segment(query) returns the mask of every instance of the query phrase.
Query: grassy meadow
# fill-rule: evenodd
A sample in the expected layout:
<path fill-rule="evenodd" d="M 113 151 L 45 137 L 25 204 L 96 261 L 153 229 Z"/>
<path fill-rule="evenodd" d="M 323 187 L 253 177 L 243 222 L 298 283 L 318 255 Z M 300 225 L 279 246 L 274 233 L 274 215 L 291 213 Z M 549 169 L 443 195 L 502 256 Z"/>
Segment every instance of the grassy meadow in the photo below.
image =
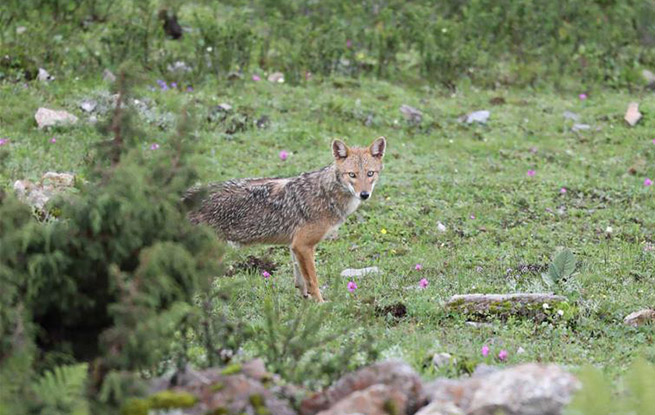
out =
<path fill-rule="evenodd" d="M 454 376 L 482 362 L 493 363 L 501 349 L 508 351 L 507 364 L 529 361 L 555 362 L 573 367 L 592 363 L 616 377 L 639 355 L 655 361 L 653 327 L 631 328 L 621 322 L 629 312 L 655 305 L 655 187 L 643 184 L 647 178 L 655 179 L 655 97 L 650 93 L 630 93 L 597 88 L 585 94 L 515 89 L 482 90 L 467 85 L 454 92 L 442 88 L 366 79 L 311 79 L 301 86 L 267 82 L 265 74 L 253 72 L 241 80 L 164 90 L 149 76 L 134 92 L 145 108 L 136 119 L 144 134 L 141 141 L 142 152 L 155 152 L 167 146 L 166 132 L 174 127 L 177 115 L 187 110 L 202 183 L 238 177 L 291 176 L 331 163 L 330 141 L 338 137 L 353 145 L 366 145 L 382 134 L 389 140 L 384 171 L 373 195 L 339 230 L 337 238 L 320 243 L 317 253 L 318 278 L 328 303 L 319 306 L 300 298 L 294 286 L 288 247 L 257 247 L 229 250 L 224 261 L 229 273 L 214 280 L 217 287 L 234 286 L 234 297 L 223 306 L 255 334 L 238 351 L 245 357 L 266 354 L 272 316 L 284 327 L 313 314 L 320 320 L 306 325 L 317 349 L 302 356 L 307 362 L 292 362 L 294 356 L 270 354 L 269 364 L 298 378 L 312 370 L 313 359 L 328 360 L 346 352 L 351 365 L 361 364 L 372 358 L 402 357 L 428 378 L 441 374 Z M 86 99 L 106 100 L 110 86 L 97 75 L 84 80 L 59 79 L 51 83 L 0 84 L 3 101 L 0 117 L 0 135 L 9 154 L 1 182 L 7 188 L 17 179 L 38 180 L 45 171 L 71 172 L 85 178 L 85 156 L 101 136 L 79 104 Z M 453 294 L 551 291 L 540 278 L 559 247 L 571 248 L 577 259 L 576 273 L 555 290 L 568 296 L 571 307 L 541 323 L 515 317 L 473 327 L 466 317 L 448 312 L 442 305 Z M 39 106 L 68 110 L 81 118 L 77 125 L 45 131 L 37 129 L 33 116 Z M 349 293 L 342 269 L 379 266 L 380 274 L 356 278 L 357 290 Z M 645 117 L 634 129 L 624 125 L 623 114 L 629 101 L 639 101 Z M 468 125 L 457 119 L 464 114 L 483 109 L 492 111 L 488 123 Z M 449 352 L 457 358 L 456 364 L 435 370 L 429 361 L 434 352 Z M 406 120 L 399 109 L 404 103 L 420 109 L 424 117 L 419 125 Z M 322 385 L 319 372 L 311 379 L 301 379 L 312 385 Z M 224 102 L 232 107 L 222 115 L 214 108 Z M 590 129 L 572 132 L 573 123 L 588 124 Z M 579 115 L 578 122 L 564 117 L 565 110 Z M 492 350 L 487 358 L 480 354 L 484 344 Z M 111 115 L 94 113 L 100 123 Z M 346 351 L 338 346 L 347 344 L 360 345 Z M 281 150 L 290 153 L 286 161 L 278 157 Z M 273 275 L 267 279 L 260 274 L 263 270 Z M 418 286 L 424 277 L 428 287 Z"/>

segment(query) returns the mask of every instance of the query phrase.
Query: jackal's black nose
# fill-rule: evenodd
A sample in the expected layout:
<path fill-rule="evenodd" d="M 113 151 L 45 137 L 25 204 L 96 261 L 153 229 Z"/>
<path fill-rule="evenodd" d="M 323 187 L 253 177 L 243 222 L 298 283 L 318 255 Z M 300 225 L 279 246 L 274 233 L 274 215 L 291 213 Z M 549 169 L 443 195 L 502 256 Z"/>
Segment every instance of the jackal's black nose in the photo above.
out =
<path fill-rule="evenodd" d="M 369 198 L 370 197 L 370 193 L 365 191 L 362 191 L 360 194 L 360 198 L 363 200 L 365 200 Z"/>

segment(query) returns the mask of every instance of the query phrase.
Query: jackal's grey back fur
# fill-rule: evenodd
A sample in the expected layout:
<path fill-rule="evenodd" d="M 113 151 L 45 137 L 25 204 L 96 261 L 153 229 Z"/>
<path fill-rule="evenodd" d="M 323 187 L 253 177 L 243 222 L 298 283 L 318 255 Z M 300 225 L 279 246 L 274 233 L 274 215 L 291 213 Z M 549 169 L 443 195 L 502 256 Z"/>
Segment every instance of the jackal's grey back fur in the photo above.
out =
<path fill-rule="evenodd" d="M 189 191 L 185 198 L 192 198 L 202 192 L 200 205 L 188 216 L 193 223 L 205 223 L 213 227 L 226 240 L 242 244 L 261 243 L 290 244 L 296 230 L 308 223 L 321 220 L 336 224 L 343 222 L 349 213 L 349 207 L 354 197 L 341 181 L 334 164 L 322 169 L 306 173 L 296 177 L 284 178 L 240 179 L 209 185 L 203 188 L 196 188 Z"/>

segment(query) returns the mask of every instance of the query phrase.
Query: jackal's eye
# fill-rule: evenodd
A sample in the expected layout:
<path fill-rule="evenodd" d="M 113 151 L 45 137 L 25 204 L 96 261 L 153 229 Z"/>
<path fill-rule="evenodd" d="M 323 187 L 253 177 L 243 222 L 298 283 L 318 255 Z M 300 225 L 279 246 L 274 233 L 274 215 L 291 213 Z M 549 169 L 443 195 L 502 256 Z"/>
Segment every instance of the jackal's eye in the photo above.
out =
<path fill-rule="evenodd" d="M 349 173 L 348 173 L 351 179 L 352 178 L 356 178 L 356 174 L 352 172 L 351 172 Z"/>
<path fill-rule="evenodd" d="M 367 174 L 368 177 L 373 177 L 374 175 L 374 171 L 368 171 Z"/>

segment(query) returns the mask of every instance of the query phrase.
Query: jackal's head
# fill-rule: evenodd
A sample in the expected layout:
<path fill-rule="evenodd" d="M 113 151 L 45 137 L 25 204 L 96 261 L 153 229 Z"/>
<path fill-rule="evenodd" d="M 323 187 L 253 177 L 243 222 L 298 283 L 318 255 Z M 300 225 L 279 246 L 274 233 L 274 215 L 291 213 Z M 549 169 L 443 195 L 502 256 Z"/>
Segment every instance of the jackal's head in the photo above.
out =
<path fill-rule="evenodd" d="M 381 171 L 383 167 L 382 159 L 386 148 L 386 139 L 383 137 L 379 137 L 368 147 L 348 147 L 345 143 L 340 140 L 334 140 L 332 144 L 332 149 L 335 159 L 335 163 L 338 175 L 340 180 L 344 185 L 353 195 L 363 200 L 368 199 L 372 193 Z"/>

